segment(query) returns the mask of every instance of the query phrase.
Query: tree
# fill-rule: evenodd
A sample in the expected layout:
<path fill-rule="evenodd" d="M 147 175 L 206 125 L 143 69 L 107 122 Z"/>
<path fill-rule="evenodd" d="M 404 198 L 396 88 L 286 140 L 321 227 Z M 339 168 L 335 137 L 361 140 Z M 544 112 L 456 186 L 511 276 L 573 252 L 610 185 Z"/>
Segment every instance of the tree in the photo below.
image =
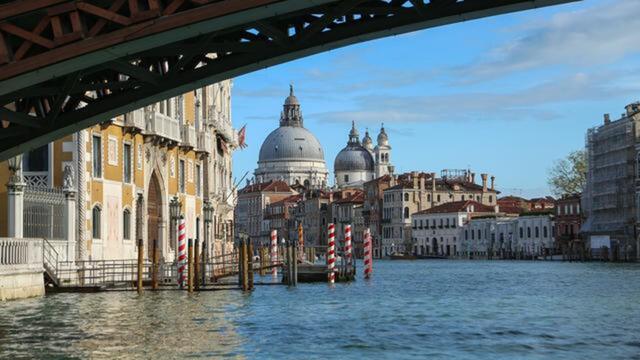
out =
<path fill-rule="evenodd" d="M 577 194 L 581 193 L 584 189 L 586 182 L 587 160 L 585 150 L 578 150 L 572 152 L 562 159 L 556 160 L 553 166 L 548 173 L 548 183 L 553 193 L 559 197 L 564 195 Z"/>

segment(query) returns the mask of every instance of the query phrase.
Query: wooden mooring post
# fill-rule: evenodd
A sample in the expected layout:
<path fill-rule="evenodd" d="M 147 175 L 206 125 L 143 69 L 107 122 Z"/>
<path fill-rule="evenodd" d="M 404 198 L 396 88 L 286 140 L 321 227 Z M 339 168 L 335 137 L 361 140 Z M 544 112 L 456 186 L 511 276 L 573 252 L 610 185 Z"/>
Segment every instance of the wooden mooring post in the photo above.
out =
<path fill-rule="evenodd" d="M 142 239 L 138 239 L 138 251 L 137 272 L 137 291 L 140 295 L 143 291 L 143 264 L 144 260 L 143 245 L 143 241 Z"/>
<path fill-rule="evenodd" d="M 192 293 L 194 289 L 193 288 L 194 283 L 193 280 L 193 273 L 194 275 L 193 268 L 194 263 L 193 252 L 193 239 L 189 238 L 188 241 L 188 245 L 187 250 L 188 254 L 187 271 L 187 283 L 188 293 Z"/>
<path fill-rule="evenodd" d="M 159 259 L 159 255 L 158 242 L 156 238 L 155 240 L 153 240 L 152 263 L 152 278 L 151 285 L 153 290 L 157 290 L 158 288 L 158 283 Z"/>
<path fill-rule="evenodd" d="M 254 255 L 253 250 L 253 246 L 250 239 L 248 241 L 248 272 L 249 282 L 248 280 L 249 289 L 252 290 L 254 289 L 254 278 L 253 257 Z"/>
<path fill-rule="evenodd" d="M 200 271 L 200 254 L 199 247 L 200 243 L 199 239 L 196 238 L 194 241 L 194 251 L 193 249 L 194 254 L 193 259 L 194 257 L 194 269 L 193 274 L 194 280 L 193 279 L 195 291 L 196 290 L 197 292 L 200 288 L 200 283 L 199 279 Z"/>

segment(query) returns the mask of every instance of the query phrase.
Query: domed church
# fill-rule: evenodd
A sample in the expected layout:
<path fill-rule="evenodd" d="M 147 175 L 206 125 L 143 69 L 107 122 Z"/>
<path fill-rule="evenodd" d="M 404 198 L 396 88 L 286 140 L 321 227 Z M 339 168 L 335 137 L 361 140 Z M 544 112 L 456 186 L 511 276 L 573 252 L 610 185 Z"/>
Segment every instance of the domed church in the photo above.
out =
<path fill-rule="evenodd" d="M 269 134 L 263 143 L 259 153 L 258 168 L 254 171 L 255 181 L 259 183 L 275 180 L 282 180 L 291 185 L 302 185 L 309 189 L 319 189 L 327 187 L 328 173 L 321 144 L 315 136 L 304 127 L 300 103 L 294 94 L 293 86 L 291 86 L 289 95 L 285 100 L 280 119 L 279 127 Z"/>
<path fill-rule="evenodd" d="M 349 135 L 349 139 L 346 147 L 341 150 L 335 158 L 334 165 L 335 183 L 338 188 L 361 187 L 366 182 L 393 172 L 393 167 L 390 162 L 390 156 L 391 148 L 383 125 L 377 139 L 377 144 L 374 149 L 371 137 L 370 137 L 367 129 L 361 143 L 359 139 L 359 134 L 353 121 Z"/>

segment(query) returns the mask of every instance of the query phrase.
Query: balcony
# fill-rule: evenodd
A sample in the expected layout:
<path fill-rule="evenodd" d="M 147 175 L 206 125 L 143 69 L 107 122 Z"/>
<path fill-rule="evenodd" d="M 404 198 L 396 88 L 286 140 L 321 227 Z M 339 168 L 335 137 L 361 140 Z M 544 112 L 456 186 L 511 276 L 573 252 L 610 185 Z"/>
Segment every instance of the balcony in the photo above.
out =
<path fill-rule="evenodd" d="M 199 132 L 197 136 L 198 138 L 198 145 L 196 149 L 199 152 L 208 153 L 212 153 L 213 151 L 213 137 L 211 133 L 205 130 L 206 131 L 200 132 Z"/>
<path fill-rule="evenodd" d="M 150 118 L 148 130 L 148 134 L 158 136 L 177 142 L 181 142 L 181 136 L 180 125 L 178 120 L 158 112 L 153 112 Z"/>
<path fill-rule="evenodd" d="M 197 145 L 197 141 L 195 129 L 193 126 L 187 124 L 183 124 L 181 128 L 181 146 L 186 147 L 195 148 Z"/>
<path fill-rule="evenodd" d="M 143 109 L 138 109 L 131 112 L 125 114 L 124 119 L 124 123 L 125 127 L 133 128 L 135 130 L 141 131 L 145 131 L 146 127 L 145 110 Z"/>

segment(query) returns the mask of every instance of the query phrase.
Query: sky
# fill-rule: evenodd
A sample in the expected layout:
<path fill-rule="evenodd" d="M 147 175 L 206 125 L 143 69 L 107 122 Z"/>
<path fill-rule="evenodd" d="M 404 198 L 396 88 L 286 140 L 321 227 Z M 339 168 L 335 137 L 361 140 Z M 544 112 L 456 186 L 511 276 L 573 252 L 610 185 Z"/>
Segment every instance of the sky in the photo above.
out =
<path fill-rule="evenodd" d="M 580 2 L 498 16 L 439 27 L 350 46 L 251 73 L 234 79 L 232 98 L 232 115 L 235 128 L 247 124 L 247 148 L 234 153 L 234 176 L 238 182 L 246 172 L 250 178 L 256 168 L 260 146 L 268 134 L 278 126 L 280 112 L 291 82 L 300 101 L 306 127 L 314 133 L 323 146 L 328 169 L 333 183 L 333 159 L 347 143 L 351 121 L 355 121 L 362 136 L 367 127 L 375 142 L 381 123 L 386 127 L 392 149 L 391 160 L 398 173 L 409 171 L 439 172 L 443 169 L 467 169 L 496 176 L 496 188 L 504 194 L 532 197 L 552 194 L 547 184 L 548 172 L 554 162 L 572 151 L 583 148 L 587 129 L 602 124 L 603 113 L 610 113 L 613 119 L 619 118 L 625 105 L 640 99 L 640 0 L 586 0 Z"/>

